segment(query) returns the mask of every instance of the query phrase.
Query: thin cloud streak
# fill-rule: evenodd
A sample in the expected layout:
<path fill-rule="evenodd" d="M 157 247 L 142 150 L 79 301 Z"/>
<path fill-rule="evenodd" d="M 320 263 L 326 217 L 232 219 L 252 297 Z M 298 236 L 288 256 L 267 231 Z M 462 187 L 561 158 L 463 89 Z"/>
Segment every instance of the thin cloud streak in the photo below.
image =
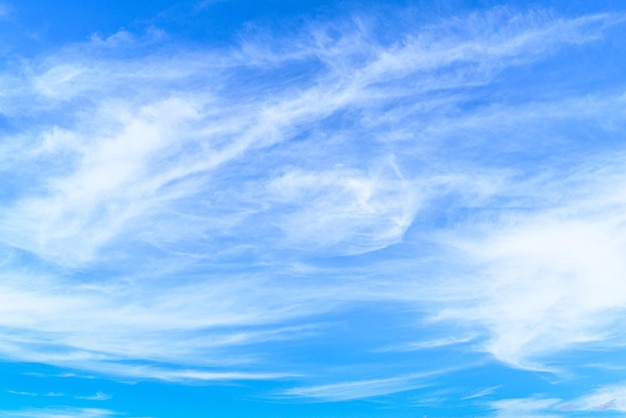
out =
<path fill-rule="evenodd" d="M 0 411 L 0 417 L 5 418 L 103 418 L 108 417 L 119 416 L 121 415 L 111 410 L 92 408 L 47 408 L 37 409 L 33 408 L 16 411 Z"/>
<path fill-rule="evenodd" d="M 366 379 L 346 381 L 335 383 L 291 388 L 278 394 L 280 396 L 300 398 L 307 398 L 313 400 L 331 402 L 338 402 L 382 396 L 402 392 L 424 388 L 433 386 L 435 380 L 443 375 L 457 372 L 464 368 L 471 368 L 476 364 L 465 364 L 458 367 L 451 367 L 425 371 L 379 379 Z"/>
<path fill-rule="evenodd" d="M 438 375 L 450 371 L 448 370 L 439 371 L 411 374 L 413 375 L 400 376 L 389 378 L 351 381 L 313 386 L 291 388 L 281 393 L 282 396 L 307 398 L 323 401 L 338 402 L 387 395 L 394 393 L 418 389 L 430 386 L 427 380 L 430 377 Z"/>
<path fill-rule="evenodd" d="M 411 351 L 433 349 L 472 342 L 475 338 L 475 336 L 468 336 L 459 338 L 455 337 L 441 338 L 432 340 L 415 342 L 410 342 L 391 346 L 383 348 L 377 351 L 397 351 L 401 352 L 406 351 Z"/>
<path fill-rule="evenodd" d="M 490 403 L 491 409 L 496 410 L 495 414 L 490 416 L 498 418 L 512 418 L 521 416 L 531 418 L 547 418 L 558 417 L 556 406 L 560 404 L 560 399 L 550 398 L 540 398 L 535 397 L 531 398 L 503 399 Z"/>

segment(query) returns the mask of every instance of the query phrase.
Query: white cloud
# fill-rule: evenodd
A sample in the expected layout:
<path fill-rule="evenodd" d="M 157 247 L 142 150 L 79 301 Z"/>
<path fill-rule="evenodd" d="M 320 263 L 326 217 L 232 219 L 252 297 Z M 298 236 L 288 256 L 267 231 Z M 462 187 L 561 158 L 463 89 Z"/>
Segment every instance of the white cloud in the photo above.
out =
<path fill-rule="evenodd" d="M 84 396 L 76 396 L 75 399 L 87 400 L 92 401 L 103 401 L 108 400 L 112 398 L 112 395 L 104 393 L 105 392 L 98 392 L 94 395 Z"/>
<path fill-rule="evenodd" d="M 282 395 L 293 397 L 301 397 L 334 402 L 353 400 L 386 395 L 399 392 L 418 389 L 429 385 L 419 381 L 419 376 L 402 376 L 392 378 L 365 380 L 345 382 L 315 386 L 293 388 L 282 392 Z"/>
<path fill-rule="evenodd" d="M 385 247 L 399 241 L 411 223 L 419 207 L 419 186 L 404 179 L 392 161 L 371 173 L 364 173 L 339 167 L 323 172 L 304 172 L 300 170 L 291 170 L 270 181 L 268 188 L 270 199 L 288 207 L 274 222 L 286 234 L 288 245 L 306 249 L 332 248 L 334 252 L 346 254 L 366 252 Z M 355 235 L 360 237 L 355 243 Z"/>
<path fill-rule="evenodd" d="M 443 309 L 439 318 L 453 318 L 486 328 L 490 336 L 484 348 L 502 361 L 521 367 L 542 368 L 541 358 L 549 354 L 581 344 L 618 339 L 611 326 L 621 317 L 625 294 L 623 280 L 626 270 L 622 255 L 626 247 L 623 235 L 623 176 L 613 178 L 614 183 L 605 186 L 606 173 L 591 173 L 585 179 L 576 178 L 576 183 L 561 182 L 541 185 L 527 201 L 526 209 L 522 211 L 512 210 L 494 221 L 483 222 L 462 231 L 465 236 L 458 235 L 446 242 L 459 250 L 458 259 L 476 266 L 472 278 L 465 276 L 453 285 L 459 287 L 453 292 L 466 293 L 468 300 L 457 302 L 457 307 Z M 553 186 L 567 190 L 564 197 Z M 532 205 L 540 206 L 541 210 L 527 210 Z M 550 208 L 543 208 L 547 201 Z"/>
<path fill-rule="evenodd" d="M 28 126 L 0 146 L 8 157 L 0 166 L 9 186 L 0 209 L 0 242 L 7 255 L 0 287 L 0 356 L 17 361 L 34 361 L 122 376 L 174 380 L 277 379 L 294 374 L 259 365 L 260 359 L 235 349 L 305 335 L 311 328 L 293 323 L 312 315 L 329 312 L 348 302 L 377 299 L 418 300 L 424 296 L 407 292 L 406 272 L 381 268 L 385 280 L 359 271 L 324 271 L 327 281 L 316 280 L 322 267 L 310 266 L 299 258 L 364 254 L 400 243 L 428 203 L 453 193 L 478 206 L 510 184 L 492 177 L 488 168 L 467 174 L 440 161 L 445 127 L 474 127 L 486 118 L 459 118 L 454 112 L 461 90 L 489 84 L 502 70 L 536 60 L 563 47 L 594 41 L 619 18 L 598 15 L 569 20 L 534 14 L 523 16 L 497 12 L 407 33 L 392 46 L 378 40 L 375 31 L 364 26 L 316 29 L 287 41 L 246 42 L 235 51 L 171 51 L 159 44 L 147 55 L 123 54 L 142 42 L 122 33 L 111 39 L 73 45 L 25 63 L 19 71 L 1 75 L 0 112 Z M 482 325 L 491 335 L 487 349 L 502 360 L 519 365 L 535 354 L 604 336 L 589 323 L 608 307 L 618 306 L 621 240 L 613 238 L 622 218 L 600 206 L 603 221 L 592 213 L 582 219 L 551 212 L 485 226 L 477 240 L 449 239 L 467 258 L 485 267 L 479 280 L 490 277 L 489 286 L 463 285 L 466 295 L 479 289 L 476 298 L 440 315 Z M 290 395 L 342 399 L 391 393 L 414 383 L 404 377 L 292 389 Z M 536 294 L 537 287 L 543 291 L 530 311 L 523 297 Z M 548 335 L 559 335 L 559 344 L 548 344 Z M 569 308 L 574 302 L 582 304 L 581 314 Z M 429 143 L 422 139 L 424 132 L 433 134 Z"/>
<path fill-rule="evenodd" d="M 335 383 L 297 387 L 291 388 L 281 392 L 279 395 L 290 397 L 315 399 L 321 401 L 338 402 L 375 397 L 433 386 L 435 379 L 449 373 L 457 372 L 463 368 L 468 368 L 473 366 L 470 364 L 463 364 L 463 365 L 413 373 L 397 376 L 375 379 L 365 379 L 345 381 Z"/>
<path fill-rule="evenodd" d="M 563 409 L 569 411 L 613 411 L 626 412 L 626 387 L 622 384 L 611 385 L 603 386 L 595 389 L 588 394 L 567 402 L 563 405 Z"/>
<path fill-rule="evenodd" d="M 470 394 L 462 397 L 460 400 L 467 400 L 481 398 L 492 394 L 502 387 L 503 386 L 495 386 L 487 388 L 486 388 Z"/>
<path fill-rule="evenodd" d="M 120 415 L 110 410 L 91 408 L 43 408 L 39 409 L 33 408 L 32 409 L 28 409 L 13 411 L 0 411 L 0 417 L 5 418 L 100 418 L 117 416 Z"/>
<path fill-rule="evenodd" d="M 439 338 L 431 340 L 403 343 L 390 346 L 381 349 L 380 351 L 410 351 L 430 349 L 445 347 L 472 342 L 477 336 L 451 337 L 453 336 L 445 338 Z"/>
<path fill-rule="evenodd" d="M 30 397 L 38 396 L 38 394 L 36 393 L 20 391 L 7 390 L 7 392 L 14 395 L 27 396 L 32 396 Z"/>
<path fill-rule="evenodd" d="M 306 326 L 278 326 L 281 322 L 329 309 L 329 305 L 309 303 L 321 295 L 300 293 L 300 289 L 277 288 L 275 283 L 256 283 L 262 290 L 249 295 L 250 280 L 224 285 L 211 284 L 170 287 L 168 291 L 145 285 L 133 292 L 121 287 L 84 286 L 75 288 L 70 293 L 60 285 L 59 289 L 33 290 L 24 287 L 36 286 L 34 280 L 23 277 L 22 281 L 26 286 L 3 286 L 0 324 L 5 332 L 0 348 L 4 356 L 14 360 L 41 362 L 109 374 L 132 377 L 149 377 L 171 380 L 275 379 L 285 375 L 281 373 L 223 371 L 226 366 L 245 368 L 250 359 L 235 347 L 260 344 L 306 334 L 313 329 Z M 128 359 L 142 360 L 148 363 L 139 366 L 121 365 L 116 362 Z M 183 368 L 164 368 L 153 365 L 149 362 L 165 362 L 183 365 Z M 271 297 L 278 292 L 283 296 L 279 301 Z M 45 284 L 47 280 L 38 279 L 39 283 Z M 331 305 L 338 301 L 327 300 Z"/>
<path fill-rule="evenodd" d="M 491 409 L 496 410 L 494 417 L 503 418 L 514 418 L 518 417 L 531 418 L 542 418 L 557 417 L 556 408 L 560 403 L 560 399 L 554 399 L 550 398 L 546 399 L 542 398 L 533 397 L 531 398 L 506 399 L 495 401 L 490 404 Z"/>
<path fill-rule="evenodd" d="M 178 199 L 190 199 L 211 192 L 208 182 L 219 166 L 231 161 L 247 161 L 249 154 L 295 137 L 316 125 L 326 125 L 325 119 L 335 113 L 350 110 L 360 112 L 366 124 L 378 119 L 381 109 L 397 98 L 388 93 L 401 85 L 405 96 L 423 95 L 425 84 L 432 90 L 487 82 L 491 76 L 469 74 L 445 81 L 448 66 L 481 64 L 483 68 L 500 68 L 513 57 L 536 59 L 538 51 L 563 44 L 593 40 L 599 35 L 594 26 L 615 24 L 610 16 L 593 16 L 569 21 L 527 17 L 524 25 L 507 23 L 507 16 L 495 13 L 486 18 L 498 20 L 503 32 L 478 31 L 481 17 L 472 18 L 469 41 L 451 40 L 434 30 L 427 38 L 407 36 L 402 44 L 385 49 L 368 33 L 347 34 L 348 39 L 357 36 L 357 42 L 344 43 L 342 39 L 323 48 L 303 42 L 298 60 L 321 58 L 327 67 L 303 86 L 287 84 L 268 97 L 262 87 L 249 91 L 250 101 L 236 102 L 228 93 L 209 84 L 201 90 L 173 88 L 191 78 L 227 79 L 232 66 L 244 64 L 250 76 L 269 71 L 248 60 L 250 54 L 271 56 L 271 50 L 246 50 L 244 58 L 236 54 L 221 59 L 224 65 L 209 69 L 205 63 L 214 56 L 148 56 L 144 62 L 107 59 L 89 52 L 98 45 L 81 44 L 46 59 L 41 69 L 32 70 L 33 96 L 51 110 L 63 111 L 71 126 L 61 130 L 54 120 L 40 130 L 38 150 L 58 151 L 32 159 L 29 142 L 19 164 L 34 164 L 42 158 L 64 158 L 58 167 L 37 164 L 31 173 L 42 193 L 20 199 L 1 214 L 4 242 L 64 264 L 81 264 L 93 260 L 100 248 L 132 230 L 137 220 L 156 217 Z M 368 250 L 396 242 L 416 214 L 417 191 L 410 179 L 381 183 L 381 177 L 369 179 L 379 185 L 380 197 L 363 201 L 366 187 L 361 173 L 352 182 L 343 182 L 343 192 L 327 190 L 325 199 L 285 220 L 285 227 L 292 231 L 291 223 L 306 222 L 316 217 L 324 230 L 341 228 L 329 242 Z M 342 172 L 316 171 L 298 176 L 321 176 L 328 180 L 385 164 L 373 154 L 367 167 L 348 167 Z M 337 67 L 332 63 L 346 55 L 365 55 L 366 62 Z M 418 85 L 406 84 L 405 76 L 424 77 L 422 72 L 437 71 L 437 78 Z M 323 218 L 332 204 L 345 207 L 330 218 Z M 289 65 L 293 58 L 278 56 L 275 66 Z M 387 220 L 372 229 L 364 227 L 377 217 Z M 345 222 L 347 213 L 359 212 L 354 221 Z M 383 141 L 388 132 L 382 131 L 374 134 Z M 19 88 L 13 101 L 18 101 L 24 92 Z M 403 110 L 385 111 L 387 118 Z M 405 115 L 402 119 L 413 119 L 417 115 Z M 55 99 L 61 93 L 64 97 L 61 103 Z M 351 135 L 360 135 L 360 129 L 355 129 Z M 234 93 L 243 87 L 233 85 Z M 376 90 L 384 86 L 385 95 Z M 190 181 L 202 177 L 202 183 Z M 356 200 L 346 200 L 352 193 Z"/>

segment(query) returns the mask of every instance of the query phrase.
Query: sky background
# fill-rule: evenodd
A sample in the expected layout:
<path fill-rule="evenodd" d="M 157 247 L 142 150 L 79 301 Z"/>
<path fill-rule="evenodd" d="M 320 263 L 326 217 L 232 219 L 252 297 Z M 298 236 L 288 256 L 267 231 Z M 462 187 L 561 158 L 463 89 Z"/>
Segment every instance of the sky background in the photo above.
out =
<path fill-rule="evenodd" d="M 0 418 L 391 417 L 613 417 L 626 413 L 626 164 L 626 6 L 620 1 L 412 1 L 138 1 L 19 0 L 0 3 L 0 413 Z"/>

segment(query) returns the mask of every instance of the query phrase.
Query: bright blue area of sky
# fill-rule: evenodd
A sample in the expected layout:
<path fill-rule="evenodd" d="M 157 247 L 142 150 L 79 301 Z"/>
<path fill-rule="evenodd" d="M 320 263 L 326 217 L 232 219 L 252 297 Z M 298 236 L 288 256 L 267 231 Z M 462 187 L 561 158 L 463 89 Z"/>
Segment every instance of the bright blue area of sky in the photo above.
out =
<path fill-rule="evenodd" d="M 22 1 L 0 2 L 0 157 L 0 418 L 97 417 L 558 417 L 618 416 L 626 410 L 623 358 L 626 294 L 624 169 L 626 113 L 626 8 L 621 2 L 555 1 L 258 1 Z"/>

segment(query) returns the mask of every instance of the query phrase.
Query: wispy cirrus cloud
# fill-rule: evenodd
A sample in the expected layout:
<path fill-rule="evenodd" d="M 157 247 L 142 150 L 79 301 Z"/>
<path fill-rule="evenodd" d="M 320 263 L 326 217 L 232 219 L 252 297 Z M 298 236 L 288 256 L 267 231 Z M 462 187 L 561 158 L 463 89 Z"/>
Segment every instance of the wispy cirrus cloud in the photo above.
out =
<path fill-rule="evenodd" d="M 38 394 L 37 393 L 27 392 L 21 391 L 7 390 L 7 392 L 14 395 L 27 396 L 38 396 Z"/>
<path fill-rule="evenodd" d="M 533 183 L 528 197 L 519 196 L 523 209 L 510 208 L 497 222 L 478 222 L 465 230 L 466 238 L 459 235 L 448 243 L 460 251 L 467 262 L 474 263 L 482 273 L 474 277 L 482 283 L 469 281 L 457 287 L 463 292 L 470 285 L 473 289 L 471 301 L 441 312 L 441 318 L 450 316 L 486 327 L 491 335 L 484 348 L 502 360 L 521 367 L 541 367 L 541 358 L 560 350 L 601 341 L 607 344 L 621 344 L 621 337 L 612 330 L 623 314 L 622 283 L 625 267 L 621 256 L 625 243 L 620 239 L 623 222 L 623 195 L 621 191 L 624 175 L 618 166 L 610 166 L 606 160 L 600 170 L 592 163 L 567 180 L 559 179 L 558 184 L 547 178 L 542 184 Z M 555 191 L 555 187 L 563 188 L 563 193 Z M 528 210 L 535 205 L 537 210 Z"/>
<path fill-rule="evenodd" d="M 618 384 L 616 385 L 605 386 L 595 389 L 587 394 L 575 399 L 570 400 L 566 400 L 554 398 L 544 398 L 536 396 L 531 398 L 503 399 L 489 403 L 491 409 L 496 411 L 495 416 L 499 417 L 518 416 L 546 417 L 551 416 L 567 416 L 567 414 L 576 414 L 583 412 L 595 416 L 606 411 L 623 412 L 626 408 L 624 402 L 626 393 L 623 385 Z"/>
<path fill-rule="evenodd" d="M 4 252 L 0 298 L 1 356 L 16 361 L 38 362 L 124 377 L 185 381 L 282 379 L 300 374 L 268 360 L 271 345 L 311 335 L 323 328 L 321 315 L 364 302 L 381 301 L 435 318 L 456 320 L 487 342 L 481 347 L 500 360 L 519 367 L 535 367 L 543 355 L 584 342 L 605 339 L 612 317 L 599 316 L 620 305 L 621 240 L 613 238 L 621 229 L 619 188 L 599 191 L 584 201 L 578 198 L 607 178 L 604 171 L 592 171 L 563 184 L 558 169 L 520 180 L 527 172 L 505 162 L 485 161 L 499 154 L 484 142 L 498 142 L 502 154 L 546 157 L 551 147 L 500 141 L 503 132 L 515 137 L 528 122 L 542 123 L 548 133 L 562 122 L 606 121 L 605 111 L 624 101 L 619 93 L 608 98 L 580 97 L 472 107 L 481 90 L 500 82 L 500 74 L 548 58 L 564 49 L 592 44 L 623 20 L 621 16 L 593 15 L 568 19 L 541 12 L 522 14 L 498 10 L 416 29 L 411 24 L 392 43 L 379 36 L 379 23 L 354 20 L 336 24 L 312 23 L 308 31 L 283 38 L 249 35 L 230 50 L 206 50 L 197 47 L 175 50 L 156 32 L 140 37 L 123 31 L 107 39 L 97 38 L 24 61 L 19 68 L 1 75 L 0 111 L 13 123 L 0 144 L 5 159 L 0 166 L 7 183 L 0 212 L 0 241 Z M 283 395 L 334 401 L 380 396 L 420 386 L 417 376 L 406 376 L 294 387 Z M 445 281 L 440 272 L 409 270 L 422 260 L 414 247 L 426 242 L 455 269 Z M 470 340 L 433 340 L 412 348 L 435 348 Z M 381 251 L 405 245 L 391 263 L 377 258 Z M 490 217 L 477 212 L 491 208 L 502 209 Z M 437 212 L 450 215 L 425 226 Z M 619 114 L 612 112 L 613 127 L 624 122 Z M 339 256 L 348 261 L 339 268 L 332 264 Z M 569 185 L 564 197 L 554 190 Z"/>
<path fill-rule="evenodd" d="M 589 393 L 565 403 L 561 409 L 568 411 L 581 411 L 596 412 L 609 411 L 624 412 L 626 409 L 626 387 L 621 383 L 612 385 L 608 385 L 596 388 Z"/>
<path fill-rule="evenodd" d="M 40 396 L 49 397 L 66 397 L 69 396 L 59 392 L 49 392 L 42 394 L 32 392 L 28 392 L 8 390 L 7 392 L 11 394 L 16 395 L 34 397 Z M 112 395 L 102 392 L 98 392 L 93 395 L 85 395 L 75 396 L 72 398 L 80 400 L 99 401 L 103 401 L 111 399 Z"/>
<path fill-rule="evenodd" d="M 362 380 L 336 383 L 313 386 L 292 388 L 285 391 L 280 394 L 282 396 L 306 398 L 321 401 L 337 402 L 374 397 L 427 387 L 430 386 L 422 380 L 428 375 L 408 375 L 397 377 L 378 379 Z"/>
<path fill-rule="evenodd" d="M 542 418 L 555 417 L 559 416 L 556 412 L 556 406 L 560 403 L 560 399 L 532 397 L 534 398 L 505 399 L 496 401 L 490 404 L 491 408 L 496 411 L 494 416 L 501 418 L 510 418 L 522 416 L 530 418 Z"/>
<path fill-rule="evenodd" d="M 95 418 L 119 416 L 119 414 L 109 410 L 93 408 L 43 408 L 39 409 L 34 408 L 15 411 L 0 411 L 0 417 L 5 418 Z"/>
<path fill-rule="evenodd" d="M 96 394 L 92 395 L 77 396 L 74 398 L 79 399 L 93 401 L 105 401 L 111 399 L 113 395 L 102 392 L 97 392 Z"/>
<path fill-rule="evenodd" d="M 436 349 L 470 342 L 474 340 L 475 336 L 466 336 L 462 337 L 456 337 L 440 338 L 431 340 L 405 343 L 385 347 L 380 349 L 382 351 L 411 351 L 432 349 Z"/>
<path fill-rule="evenodd" d="M 531 61 L 548 52 L 545 37 L 557 45 L 589 41 L 598 38 L 598 26 L 608 26 L 616 20 L 608 16 L 593 16 L 570 21 L 550 20 L 542 16 L 524 16 L 527 27 L 511 25 L 495 12 L 488 19 L 502 19 L 500 30 L 482 33 L 476 29 L 482 17 L 476 17 L 467 24 L 454 26 L 474 34 L 464 41 L 444 36 L 437 28 L 418 37 L 406 33 L 403 43 L 385 48 L 367 30 L 351 28 L 337 40 L 327 39 L 318 28 L 313 41 L 301 38 L 297 59 L 267 50 L 255 52 L 262 57 L 276 56 L 276 61 L 267 67 L 254 61 L 252 45 L 222 58 L 216 69 L 204 64 L 216 55 L 183 54 L 167 59 L 166 71 L 159 56 L 147 56 L 140 61 L 116 58 L 116 53 L 95 45 L 79 45 L 44 60 L 23 83 L 28 96 L 35 97 L 53 112 L 72 115 L 69 129 L 60 127 L 56 119 L 29 135 L 35 139 L 35 154 L 32 142 L 19 155 L 20 165 L 54 157 L 65 162 L 61 165 L 43 167 L 37 163 L 38 182 L 44 179 L 45 196 L 22 198 L 4 215 L 4 239 L 10 244 L 65 263 L 88 261 L 97 250 L 147 215 L 158 216 L 153 210 L 211 190 L 211 182 L 193 183 L 199 177 L 213 175 L 216 169 L 231 161 L 245 161 L 273 144 L 284 143 L 316 127 L 316 149 L 320 142 L 338 142 L 345 157 L 353 139 L 365 131 L 356 124 L 324 141 L 324 131 L 331 127 L 331 116 L 353 108 L 355 121 L 375 121 L 386 104 L 399 98 L 388 93 L 394 83 L 402 83 L 402 96 L 418 98 L 423 107 L 433 100 L 422 96 L 430 90 L 449 90 L 487 83 L 514 55 Z M 318 71 L 309 71 L 304 82 L 256 83 L 253 89 L 246 81 L 287 71 L 291 65 L 318 59 L 324 64 Z M 381 219 L 411 219 L 415 212 L 411 189 L 398 190 L 407 201 L 402 208 L 404 215 L 373 211 L 368 223 Z M 384 119 L 396 117 L 396 125 L 430 115 L 416 108 L 412 116 L 403 108 L 383 110 Z M 350 169 L 324 173 L 338 184 L 350 182 Z M 179 85 L 197 78 L 224 80 L 217 86 L 200 82 L 187 91 Z M 336 211 L 352 211 L 358 199 L 333 201 Z M 375 160 L 352 162 L 352 168 L 371 169 L 379 164 Z M 319 240 L 334 228 L 332 223 L 306 241 Z M 243 74 L 232 87 L 229 73 L 241 67 Z M 244 88 L 249 101 L 235 101 L 232 95 Z M 383 143 L 388 129 L 377 127 L 375 137 Z M 303 161 L 292 154 L 283 164 L 296 165 Z M 410 223 L 405 220 L 396 228 L 395 240 Z M 358 224 L 347 230 L 355 236 L 361 236 Z M 283 147 L 306 152 L 312 138 L 302 147 Z M 318 202 L 317 212 L 328 213 L 323 201 Z M 353 59 L 338 68 L 335 64 L 346 57 Z M 437 71 L 437 78 L 424 80 L 431 71 Z M 61 98 L 51 93 L 56 89 L 68 96 Z M 471 70 L 477 62 L 484 71 Z M 89 51 L 95 47 L 105 58 Z M 393 147 L 387 147 L 387 155 L 393 155 Z M 302 175 L 320 176 L 316 171 Z M 413 84 L 406 77 L 418 77 Z M 384 87 L 385 96 L 375 90 Z M 381 237 L 382 244 L 390 238 Z"/>

